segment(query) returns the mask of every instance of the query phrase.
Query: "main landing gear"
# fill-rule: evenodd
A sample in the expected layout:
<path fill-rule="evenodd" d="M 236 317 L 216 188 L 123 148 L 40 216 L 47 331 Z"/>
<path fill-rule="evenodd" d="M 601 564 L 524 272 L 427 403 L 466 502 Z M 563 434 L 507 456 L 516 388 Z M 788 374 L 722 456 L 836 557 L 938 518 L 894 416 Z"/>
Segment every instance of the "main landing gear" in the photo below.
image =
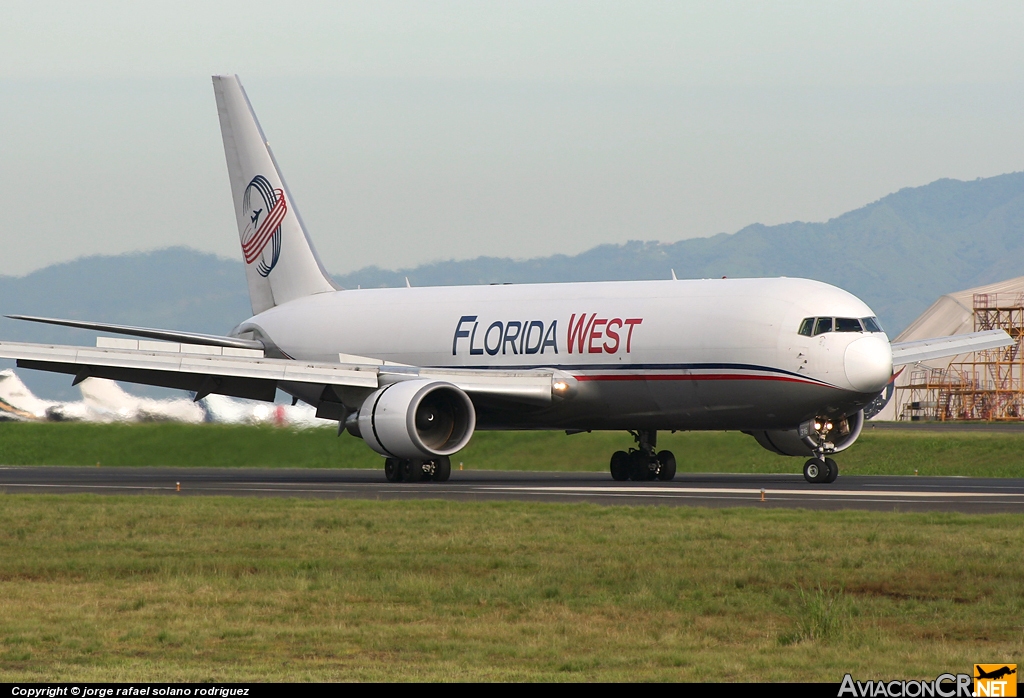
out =
<path fill-rule="evenodd" d="M 440 456 L 429 460 L 386 458 L 384 467 L 386 479 L 390 482 L 444 482 L 449 479 L 451 471 L 451 462 L 448 456 Z"/>
<path fill-rule="evenodd" d="M 640 430 L 631 433 L 637 443 L 637 448 L 630 449 L 628 453 L 624 451 L 617 451 L 611 456 L 610 469 L 613 479 L 617 481 L 631 480 L 636 481 L 643 481 L 656 479 L 664 481 L 672 480 L 676 472 L 676 461 L 673 452 L 665 450 L 656 453 L 656 430 Z"/>

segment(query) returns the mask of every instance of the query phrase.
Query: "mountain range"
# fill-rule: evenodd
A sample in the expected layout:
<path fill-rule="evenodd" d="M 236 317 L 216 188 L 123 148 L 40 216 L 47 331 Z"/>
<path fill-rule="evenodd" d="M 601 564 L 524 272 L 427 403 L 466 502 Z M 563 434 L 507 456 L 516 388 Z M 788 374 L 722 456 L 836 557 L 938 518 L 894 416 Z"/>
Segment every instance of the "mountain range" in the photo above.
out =
<path fill-rule="evenodd" d="M 907 188 L 823 223 L 796 222 L 771 226 L 753 224 L 737 232 L 670 243 L 633 241 L 620 245 L 602 245 L 575 256 L 558 255 L 525 260 L 485 257 L 464 261 L 444 261 L 393 272 L 371 267 L 336 278 L 345 287 L 403 286 L 405 276 L 414 285 L 465 284 L 513 282 L 668 279 L 673 269 L 679 278 L 782 276 L 813 278 L 839 286 L 859 296 L 875 310 L 891 337 L 898 333 L 939 296 L 949 292 L 1024 274 L 1024 172 L 965 182 L 946 178 L 921 187 Z"/>
<path fill-rule="evenodd" d="M 920 187 L 906 188 L 825 222 L 795 222 L 770 226 L 753 224 L 737 232 L 674 242 L 632 241 L 619 245 L 602 245 L 579 254 L 520 259 L 488 257 L 433 262 L 413 268 L 392 270 L 370 267 L 335 277 L 343 287 L 402 286 L 407 278 L 413 286 L 649 279 L 698 278 L 765 276 L 801 276 L 835 284 L 859 296 L 874 309 L 891 337 L 897 334 L 941 294 L 1024 274 L 1024 172 L 968 181 L 942 179 Z M 0 314 L 19 313 L 95 320 L 223 334 L 251 314 L 241 262 L 183 248 L 170 248 L 151 252 L 87 257 L 44 268 L 22 277 L 0 276 Z M 0 339 L 60 343 L 93 343 L 89 332 L 0 319 Z M 71 396 L 66 376 L 40 378 L 22 371 L 29 386 L 41 395 L 64 399 Z"/>

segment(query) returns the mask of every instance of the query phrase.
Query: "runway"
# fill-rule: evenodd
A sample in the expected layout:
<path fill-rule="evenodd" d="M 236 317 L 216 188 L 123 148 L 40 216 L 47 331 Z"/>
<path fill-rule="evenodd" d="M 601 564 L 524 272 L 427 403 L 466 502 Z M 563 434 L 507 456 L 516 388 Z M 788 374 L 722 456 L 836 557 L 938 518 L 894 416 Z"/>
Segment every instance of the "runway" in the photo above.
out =
<path fill-rule="evenodd" d="M 671 482 L 614 482 L 607 473 L 487 471 L 456 471 L 447 483 L 394 484 L 385 481 L 382 470 L 264 469 L 133 467 L 30 467 L 0 467 L 0 493 L 67 493 L 284 497 L 349 498 L 382 500 L 437 499 L 456 501 L 478 501 L 587 502 L 608 505 L 643 505 L 727 507 L 734 506 L 803 508 L 828 510 L 855 509 L 887 511 L 952 511 L 969 513 L 1024 512 L 1024 479 L 893 476 L 842 476 L 833 485 L 810 485 L 800 475 L 680 474 Z"/>

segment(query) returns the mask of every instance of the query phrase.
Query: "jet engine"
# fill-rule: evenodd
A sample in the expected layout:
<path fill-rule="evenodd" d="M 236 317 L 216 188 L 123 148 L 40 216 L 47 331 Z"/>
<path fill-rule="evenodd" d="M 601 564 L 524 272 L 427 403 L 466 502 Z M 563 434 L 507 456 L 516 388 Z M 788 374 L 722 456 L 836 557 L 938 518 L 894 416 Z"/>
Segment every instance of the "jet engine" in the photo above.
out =
<path fill-rule="evenodd" d="M 410 380 L 393 383 L 372 393 L 363 403 L 355 416 L 359 436 L 375 451 L 385 456 L 406 459 L 425 459 L 452 454 L 465 447 L 475 430 L 476 416 L 473 404 L 465 392 L 450 383 L 425 380 Z"/>
<path fill-rule="evenodd" d="M 865 418 L 862 410 L 834 421 L 823 418 L 816 418 L 800 424 L 798 428 L 789 430 L 764 430 L 745 432 L 753 436 L 762 447 L 778 454 L 789 456 L 815 456 L 815 447 L 824 441 L 825 453 L 836 453 L 849 448 L 857 439 L 861 433 Z"/>

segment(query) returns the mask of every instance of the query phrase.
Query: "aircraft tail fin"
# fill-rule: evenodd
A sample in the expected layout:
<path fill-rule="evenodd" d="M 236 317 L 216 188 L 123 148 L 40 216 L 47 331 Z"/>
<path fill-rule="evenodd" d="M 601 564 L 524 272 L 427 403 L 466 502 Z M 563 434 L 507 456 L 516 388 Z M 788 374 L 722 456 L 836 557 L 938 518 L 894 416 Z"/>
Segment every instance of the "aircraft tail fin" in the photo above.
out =
<path fill-rule="evenodd" d="M 116 413 L 120 410 L 127 410 L 136 406 L 138 398 L 129 394 L 113 381 L 99 378 L 87 378 L 78 385 L 79 389 L 86 404 L 107 411 Z"/>
<path fill-rule="evenodd" d="M 54 403 L 39 399 L 28 389 L 11 368 L 0 371 L 0 419 L 4 420 L 17 419 L 45 419 L 46 408 Z"/>
<path fill-rule="evenodd" d="M 270 148 L 238 76 L 213 76 L 213 81 L 240 240 L 253 312 L 257 314 L 274 306 L 309 295 L 336 290 L 337 286 L 323 268 Z"/>

